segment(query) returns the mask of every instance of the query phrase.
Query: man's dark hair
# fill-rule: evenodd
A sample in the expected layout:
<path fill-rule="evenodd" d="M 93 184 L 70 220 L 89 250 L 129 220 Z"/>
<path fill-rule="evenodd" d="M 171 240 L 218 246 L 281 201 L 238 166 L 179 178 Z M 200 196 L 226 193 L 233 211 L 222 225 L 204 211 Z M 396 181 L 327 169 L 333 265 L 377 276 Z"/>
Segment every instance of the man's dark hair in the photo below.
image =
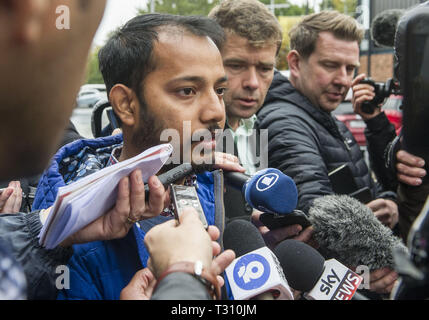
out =
<path fill-rule="evenodd" d="M 158 34 L 165 30 L 169 33 L 169 29 L 198 36 L 211 38 L 218 48 L 221 50 L 225 40 L 224 30 L 216 22 L 206 17 L 200 16 L 181 16 L 166 14 L 148 14 L 138 16 L 129 21 L 112 36 L 104 47 L 99 51 L 99 60 L 100 70 L 103 76 L 108 93 L 117 84 L 122 84 L 134 90 L 140 101 L 145 101 L 140 92 L 142 84 L 146 76 L 156 68 L 156 59 L 153 55 L 154 42 L 158 40 Z"/>

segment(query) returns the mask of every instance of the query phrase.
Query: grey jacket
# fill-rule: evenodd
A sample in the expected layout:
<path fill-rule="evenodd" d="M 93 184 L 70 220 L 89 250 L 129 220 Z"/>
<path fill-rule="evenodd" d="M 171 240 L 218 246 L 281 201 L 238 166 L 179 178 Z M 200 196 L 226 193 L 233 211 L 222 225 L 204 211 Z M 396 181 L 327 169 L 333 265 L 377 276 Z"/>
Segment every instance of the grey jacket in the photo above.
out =
<path fill-rule="evenodd" d="M 0 240 L 8 246 L 9 250 L 17 261 L 21 266 L 25 274 L 27 285 L 27 299 L 34 300 L 39 300 L 56 299 L 57 295 L 56 280 L 60 274 L 55 274 L 58 266 L 66 265 L 73 253 L 73 249 L 60 247 L 53 250 L 47 250 L 41 247 L 38 242 L 38 236 L 42 227 L 38 211 L 27 214 L 22 214 L 24 213 L 0 215 Z"/>

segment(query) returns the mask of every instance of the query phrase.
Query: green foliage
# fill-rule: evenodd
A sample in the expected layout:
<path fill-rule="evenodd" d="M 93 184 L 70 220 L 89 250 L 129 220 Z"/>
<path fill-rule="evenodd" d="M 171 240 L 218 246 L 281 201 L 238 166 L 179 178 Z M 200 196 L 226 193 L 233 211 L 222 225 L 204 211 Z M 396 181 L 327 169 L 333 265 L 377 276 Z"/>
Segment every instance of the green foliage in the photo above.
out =
<path fill-rule="evenodd" d="M 155 11 L 158 13 L 166 13 L 180 15 L 201 15 L 206 16 L 214 6 L 218 4 L 219 1 L 211 0 L 155 0 Z M 151 7 L 150 0 L 147 3 L 146 8 L 139 9 L 140 14 L 150 13 L 150 5 Z"/>
<path fill-rule="evenodd" d="M 207 15 L 214 6 L 218 4 L 221 0 L 155 0 L 155 11 L 159 13 L 167 13 L 181 15 Z M 274 4 L 288 4 L 289 8 L 281 8 L 275 9 L 275 16 L 296 16 L 314 12 L 314 8 L 307 7 L 307 4 L 300 6 L 291 4 L 289 0 L 275 0 Z M 146 7 L 139 10 L 139 14 L 150 13 L 150 1 L 148 1 Z M 265 4 L 270 4 L 272 0 L 259 0 Z"/>
<path fill-rule="evenodd" d="M 289 5 L 289 7 L 287 8 L 276 8 L 275 10 L 275 14 L 277 17 L 280 16 L 299 16 L 313 13 L 314 12 L 314 8 L 310 8 L 308 2 L 307 3 L 300 6 L 293 4 L 291 4 L 289 0 L 275 0 L 274 3 L 275 4 Z M 271 4 L 271 0 L 261 0 L 259 1 L 267 5 Z"/>
<path fill-rule="evenodd" d="M 283 31 L 283 43 L 277 58 L 277 69 L 282 70 L 288 70 L 287 56 L 290 50 L 290 43 L 289 32 L 294 25 L 298 24 L 302 17 L 303 16 L 283 16 L 278 18 Z"/>
<path fill-rule="evenodd" d="M 323 0 L 320 5 L 320 9 L 322 10 L 327 9 L 333 9 L 346 14 L 353 16 L 355 13 L 357 5 L 358 0 Z"/>
<path fill-rule="evenodd" d="M 100 49 L 100 47 L 96 47 L 90 54 L 88 58 L 87 66 L 86 81 L 87 84 L 103 84 L 104 82 L 102 75 L 99 69 L 98 53 Z"/>

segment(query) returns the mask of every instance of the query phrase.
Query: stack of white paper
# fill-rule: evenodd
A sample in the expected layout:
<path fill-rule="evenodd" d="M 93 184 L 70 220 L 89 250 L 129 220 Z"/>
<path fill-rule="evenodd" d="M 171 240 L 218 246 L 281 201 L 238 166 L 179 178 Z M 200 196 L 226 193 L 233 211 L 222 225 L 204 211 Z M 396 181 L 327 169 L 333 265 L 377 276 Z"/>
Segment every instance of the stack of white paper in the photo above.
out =
<path fill-rule="evenodd" d="M 173 148 L 170 144 L 165 144 L 148 149 L 135 157 L 105 168 L 78 181 L 69 185 L 59 188 L 56 200 L 42 229 L 39 238 L 39 244 L 48 249 L 53 249 L 68 237 L 97 219 L 111 209 L 116 202 L 118 189 L 118 185 L 121 179 L 127 176 L 136 169 L 140 169 L 142 173 L 142 177 L 145 182 L 159 171 L 171 155 Z"/>

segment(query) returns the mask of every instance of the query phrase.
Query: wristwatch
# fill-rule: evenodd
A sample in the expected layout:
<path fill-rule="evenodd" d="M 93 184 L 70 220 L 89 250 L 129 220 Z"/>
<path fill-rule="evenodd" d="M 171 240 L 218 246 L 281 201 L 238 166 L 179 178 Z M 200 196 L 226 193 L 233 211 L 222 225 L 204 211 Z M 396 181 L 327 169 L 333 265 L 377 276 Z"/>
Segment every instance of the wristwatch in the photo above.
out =
<path fill-rule="evenodd" d="M 167 268 L 157 280 L 157 285 L 168 275 L 175 272 L 181 272 L 190 274 L 200 281 L 206 287 L 210 294 L 213 300 L 219 300 L 221 295 L 220 290 L 220 286 L 217 280 L 217 277 L 214 273 L 204 269 L 203 264 L 200 260 L 196 262 L 180 262 L 173 264 Z"/>

